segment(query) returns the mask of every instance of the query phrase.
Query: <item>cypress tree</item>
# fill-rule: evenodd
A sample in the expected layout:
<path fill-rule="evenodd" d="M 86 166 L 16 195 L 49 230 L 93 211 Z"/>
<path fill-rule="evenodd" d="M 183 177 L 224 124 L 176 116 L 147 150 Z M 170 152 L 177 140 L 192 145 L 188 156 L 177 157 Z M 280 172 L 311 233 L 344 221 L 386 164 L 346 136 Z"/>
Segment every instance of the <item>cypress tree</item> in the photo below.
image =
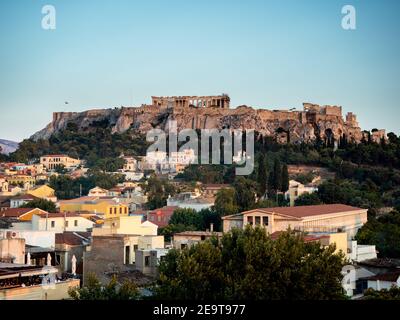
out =
<path fill-rule="evenodd" d="M 275 159 L 274 163 L 274 167 L 272 181 L 272 186 L 273 190 L 277 191 L 281 190 L 282 186 L 282 170 L 281 163 L 279 159 Z"/>
<path fill-rule="evenodd" d="M 284 164 L 282 168 L 282 184 L 281 191 L 284 192 L 288 191 L 289 187 L 289 179 L 288 168 L 287 164 Z"/>
<path fill-rule="evenodd" d="M 259 195 L 262 196 L 264 195 L 267 188 L 268 178 L 268 166 L 266 158 L 264 154 L 261 154 L 259 160 L 258 172 L 257 177 L 257 181 L 259 185 Z"/>

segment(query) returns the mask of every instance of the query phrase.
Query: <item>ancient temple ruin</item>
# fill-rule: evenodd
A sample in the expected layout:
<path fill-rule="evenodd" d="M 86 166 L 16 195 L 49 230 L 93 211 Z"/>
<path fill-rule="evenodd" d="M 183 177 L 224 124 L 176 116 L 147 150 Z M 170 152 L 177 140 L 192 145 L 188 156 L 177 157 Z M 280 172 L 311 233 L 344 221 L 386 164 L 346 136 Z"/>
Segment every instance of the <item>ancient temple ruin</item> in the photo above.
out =
<path fill-rule="evenodd" d="M 230 103 L 230 99 L 227 94 L 223 94 L 218 96 L 182 96 L 160 97 L 152 96 L 152 105 L 157 106 L 161 108 L 190 108 L 188 107 L 206 108 L 213 107 L 225 109 L 229 109 Z"/>

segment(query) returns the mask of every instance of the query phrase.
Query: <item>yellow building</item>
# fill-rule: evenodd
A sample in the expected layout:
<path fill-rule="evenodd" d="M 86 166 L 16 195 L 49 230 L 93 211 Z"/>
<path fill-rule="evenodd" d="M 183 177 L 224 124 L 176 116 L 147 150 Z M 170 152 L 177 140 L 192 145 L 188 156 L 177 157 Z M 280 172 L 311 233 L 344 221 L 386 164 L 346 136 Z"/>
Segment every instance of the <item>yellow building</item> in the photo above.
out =
<path fill-rule="evenodd" d="M 100 235 L 122 234 L 129 235 L 152 236 L 157 236 L 158 226 L 155 224 L 148 221 L 142 222 L 141 216 L 122 216 L 110 218 L 105 220 L 101 228 L 94 228 L 92 232 L 93 236 Z M 163 236 L 160 237 L 163 238 Z"/>
<path fill-rule="evenodd" d="M 88 197 L 84 197 L 68 200 L 64 200 L 59 202 L 61 212 L 71 212 L 84 211 L 91 212 L 97 214 L 104 215 L 104 219 L 112 218 L 120 216 L 126 216 L 130 213 L 127 205 L 120 203 L 116 199 L 108 198 L 92 197 L 86 196 Z"/>
<path fill-rule="evenodd" d="M 38 198 L 44 199 L 52 201 L 57 201 L 57 199 L 55 196 L 55 190 L 50 187 L 46 185 L 40 185 L 42 186 L 38 186 L 27 191 L 27 194 L 29 194 Z"/>
<path fill-rule="evenodd" d="M 6 179 L 10 185 L 23 185 L 24 188 L 29 188 L 34 186 L 35 184 L 35 178 L 29 175 L 10 175 L 12 176 L 7 176 Z"/>
<path fill-rule="evenodd" d="M 8 189 L 9 185 L 7 181 L 5 180 L 7 179 L 1 178 L 0 179 L 0 193 L 4 193 L 3 192 L 7 193 L 9 191 Z"/>
<path fill-rule="evenodd" d="M 50 155 L 42 156 L 40 159 L 40 163 L 48 169 L 53 170 L 57 168 L 63 167 L 67 169 L 74 167 L 78 167 L 81 163 L 81 161 L 70 157 L 69 156 L 60 154 L 61 155 Z"/>
<path fill-rule="evenodd" d="M 42 210 L 38 208 L 11 208 L 0 212 L 0 217 L 8 218 L 12 218 L 16 219 L 20 221 L 31 221 L 33 215 L 46 214 L 46 211 Z"/>

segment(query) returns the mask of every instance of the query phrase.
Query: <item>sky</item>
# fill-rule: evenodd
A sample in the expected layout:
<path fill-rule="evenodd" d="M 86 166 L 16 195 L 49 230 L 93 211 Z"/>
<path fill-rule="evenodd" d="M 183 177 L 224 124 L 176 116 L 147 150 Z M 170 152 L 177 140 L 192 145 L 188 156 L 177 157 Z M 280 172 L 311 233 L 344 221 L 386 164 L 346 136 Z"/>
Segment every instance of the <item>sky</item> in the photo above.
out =
<path fill-rule="evenodd" d="M 199 0 L 84 0 L 0 0 L 0 138 L 20 141 L 46 126 L 52 120 L 52 111 L 83 111 L 89 109 L 139 105 L 151 102 L 151 96 L 184 95 L 216 95 L 227 92 L 231 98 L 231 106 L 248 105 L 260 108 L 277 109 L 302 108 L 302 102 L 343 106 L 344 113 L 351 111 L 356 113 L 362 129 L 384 128 L 399 135 L 400 103 L 400 1 L 393 0 Z M 56 10 L 56 30 L 42 29 L 42 6 L 52 4 Z M 352 4 L 356 10 L 356 30 L 342 29 L 342 6 Z"/>

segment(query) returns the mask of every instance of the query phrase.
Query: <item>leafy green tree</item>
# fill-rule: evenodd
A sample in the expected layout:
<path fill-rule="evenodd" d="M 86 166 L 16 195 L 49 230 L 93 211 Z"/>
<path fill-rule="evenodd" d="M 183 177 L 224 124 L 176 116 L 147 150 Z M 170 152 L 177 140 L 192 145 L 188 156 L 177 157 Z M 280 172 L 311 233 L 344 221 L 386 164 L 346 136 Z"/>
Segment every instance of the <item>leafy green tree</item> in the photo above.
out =
<path fill-rule="evenodd" d="M 280 191 L 282 187 L 282 168 L 280 160 L 277 157 L 274 161 L 273 171 L 271 173 L 269 179 L 270 180 L 269 182 L 270 190 L 272 190 L 276 192 Z"/>
<path fill-rule="evenodd" d="M 102 167 L 102 171 L 109 171 L 113 172 L 120 166 L 121 162 L 118 157 L 123 153 L 131 155 L 144 155 L 148 146 L 144 135 L 132 128 L 122 133 L 112 133 L 112 126 L 106 118 L 105 120 L 92 122 L 88 128 L 78 128 L 76 124 L 72 122 L 67 123 L 66 128 L 54 134 L 48 139 L 40 139 L 37 141 L 30 139 L 26 139 L 19 144 L 18 150 L 10 155 L 13 161 L 23 162 L 27 162 L 31 160 L 36 160 L 41 156 L 47 154 L 52 154 L 63 153 L 75 158 L 86 160 L 87 166 L 92 167 Z M 100 160 L 105 158 L 105 162 Z"/>
<path fill-rule="evenodd" d="M 167 241 L 170 241 L 173 235 L 173 234 L 185 231 L 203 231 L 210 228 L 211 224 L 213 224 L 214 231 L 219 231 L 221 228 L 221 217 L 216 211 L 208 209 L 204 209 L 198 212 L 193 209 L 185 208 L 178 208 L 173 213 L 167 226 L 159 230 L 160 234 L 165 236 Z"/>
<path fill-rule="evenodd" d="M 400 212 L 394 211 L 376 219 L 369 219 L 369 221 L 360 228 L 355 238 L 361 244 L 376 245 L 377 250 L 379 253 L 379 257 L 400 258 L 400 249 L 398 245 L 400 242 Z"/>
<path fill-rule="evenodd" d="M 81 177 L 77 179 L 73 179 L 67 175 L 51 176 L 49 180 L 49 186 L 55 190 L 56 196 L 60 199 L 70 199 L 79 197 L 82 190 L 82 195 L 87 195 L 90 189 L 94 188 L 96 186 L 106 189 L 110 189 L 114 187 L 119 183 L 124 182 L 124 176 L 120 174 L 109 174 L 102 172 L 98 170 L 89 170 L 87 177 Z"/>
<path fill-rule="evenodd" d="M 214 204 L 214 210 L 221 216 L 229 215 L 238 213 L 239 209 L 236 203 L 235 190 L 233 189 L 223 188 L 217 192 Z"/>
<path fill-rule="evenodd" d="M 282 178 L 281 191 L 285 193 L 286 192 L 289 190 L 289 178 L 288 167 L 285 163 L 282 168 Z"/>
<path fill-rule="evenodd" d="M 242 177 L 238 177 L 234 182 L 233 186 L 235 190 L 235 194 L 236 202 L 239 208 L 239 211 L 246 211 L 253 208 L 255 204 L 257 191 L 257 184 L 253 181 L 249 179 Z"/>
<path fill-rule="evenodd" d="M 93 168 L 100 170 L 103 172 L 115 172 L 124 167 L 125 161 L 123 158 L 108 158 L 98 159 L 93 161 Z"/>
<path fill-rule="evenodd" d="M 136 285 L 133 281 L 127 280 L 120 284 L 117 282 L 117 278 L 114 275 L 107 285 L 103 286 L 94 274 L 89 274 L 88 276 L 87 285 L 81 288 L 70 288 L 69 293 L 70 297 L 74 300 L 137 300 L 140 296 L 139 291 Z"/>
<path fill-rule="evenodd" d="M 259 201 L 256 203 L 254 208 L 269 208 L 276 207 L 278 206 L 277 202 L 271 199 L 265 199 L 260 201 Z"/>
<path fill-rule="evenodd" d="M 259 195 L 262 196 L 265 194 L 267 188 L 268 178 L 268 165 L 267 160 L 264 154 L 260 154 L 259 160 L 258 162 L 258 166 L 257 181 L 259 185 Z"/>
<path fill-rule="evenodd" d="M 50 212 L 56 212 L 56 206 L 54 202 L 44 199 L 35 199 L 33 200 L 28 202 L 20 206 L 22 208 L 38 208 L 45 211 Z"/>
<path fill-rule="evenodd" d="M 146 193 L 148 197 L 148 201 L 147 205 L 148 209 L 153 210 L 165 206 L 167 203 L 167 199 L 169 195 L 173 196 L 176 192 L 175 187 L 167 181 L 161 180 L 155 175 L 151 175 L 146 184 L 145 182 L 142 186 Z"/>
<path fill-rule="evenodd" d="M 322 203 L 317 193 L 305 193 L 298 197 L 294 202 L 295 206 L 318 205 Z"/>
<path fill-rule="evenodd" d="M 67 172 L 67 170 L 64 165 L 58 165 L 57 167 L 56 165 L 55 171 L 56 173 L 61 174 L 66 174 Z"/>
<path fill-rule="evenodd" d="M 218 299 L 249 300 L 320 300 L 341 299 L 345 298 L 341 283 L 342 277 L 341 271 L 344 264 L 344 253 L 335 254 L 335 246 L 322 247 L 319 243 L 304 243 L 302 236 L 287 232 L 283 233 L 277 240 L 273 241 L 263 229 L 248 227 L 244 230 L 235 229 L 225 234 L 219 243 L 215 238 L 181 250 L 171 250 L 160 264 L 159 269 L 159 276 L 155 290 L 156 297 L 161 299 L 194 300 L 214 300 Z"/>
<path fill-rule="evenodd" d="M 166 241 L 171 241 L 172 237 L 175 233 L 178 233 L 186 231 L 196 231 L 197 229 L 197 227 L 193 225 L 177 224 L 168 224 L 167 226 L 158 229 L 159 234 L 164 236 Z"/>
<path fill-rule="evenodd" d="M 363 299 L 366 300 L 386 300 L 384 301 L 393 300 L 400 300 L 400 288 L 398 287 L 393 286 L 392 288 L 388 289 L 383 289 L 379 291 L 377 291 L 371 288 L 368 288 L 364 293 Z"/>
<path fill-rule="evenodd" d="M 201 215 L 193 209 L 183 208 L 179 208 L 175 210 L 170 219 L 169 224 L 174 225 L 178 225 L 180 224 L 197 228 L 201 225 Z"/>

